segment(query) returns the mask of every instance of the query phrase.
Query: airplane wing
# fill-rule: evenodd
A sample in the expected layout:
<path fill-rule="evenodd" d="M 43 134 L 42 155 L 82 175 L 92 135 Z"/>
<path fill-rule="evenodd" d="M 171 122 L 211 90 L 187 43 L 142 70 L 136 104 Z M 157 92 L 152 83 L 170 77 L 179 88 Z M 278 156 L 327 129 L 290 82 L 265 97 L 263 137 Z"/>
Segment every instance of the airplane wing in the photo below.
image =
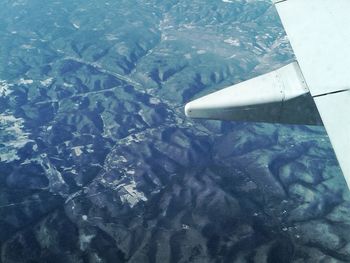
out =
<path fill-rule="evenodd" d="M 350 0 L 282 0 L 274 2 L 293 49 L 308 87 L 314 99 L 344 175 L 349 187 L 350 185 L 350 74 L 350 17 L 348 13 L 350 9 Z"/>
<path fill-rule="evenodd" d="M 350 17 L 347 13 L 350 9 L 350 0 L 273 0 L 281 19 L 298 61 L 269 73 L 213 93 L 188 103 L 185 108 L 186 115 L 195 118 L 221 119 L 226 120 L 275 122 L 318 125 L 323 123 L 326 129 L 347 183 L 350 189 L 350 71 L 350 28 Z"/>

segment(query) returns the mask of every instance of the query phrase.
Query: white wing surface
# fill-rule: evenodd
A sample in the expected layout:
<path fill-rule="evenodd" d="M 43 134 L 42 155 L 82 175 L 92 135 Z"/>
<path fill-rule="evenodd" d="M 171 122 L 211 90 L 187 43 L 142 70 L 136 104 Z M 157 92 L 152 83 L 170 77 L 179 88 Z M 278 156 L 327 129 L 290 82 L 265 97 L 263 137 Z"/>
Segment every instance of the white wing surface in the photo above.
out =
<path fill-rule="evenodd" d="M 285 0 L 283 1 L 275 1 L 275 5 L 282 21 L 284 27 L 289 39 L 311 93 L 314 96 L 342 90 L 349 89 L 350 85 L 350 14 L 350 0 Z"/>
<path fill-rule="evenodd" d="M 348 185 L 350 188 L 350 75 L 350 0 L 286 0 L 284 1 L 275 1 L 275 4 L 295 54 L 304 77 L 318 109 L 332 144 Z"/>
<path fill-rule="evenodd" d="M 343 173 L 349 187 L 350 189 L 350 91 L 331 94 L 324 96 L 315 97 L 315 101 L 325 127 L 327 131 Z"/>

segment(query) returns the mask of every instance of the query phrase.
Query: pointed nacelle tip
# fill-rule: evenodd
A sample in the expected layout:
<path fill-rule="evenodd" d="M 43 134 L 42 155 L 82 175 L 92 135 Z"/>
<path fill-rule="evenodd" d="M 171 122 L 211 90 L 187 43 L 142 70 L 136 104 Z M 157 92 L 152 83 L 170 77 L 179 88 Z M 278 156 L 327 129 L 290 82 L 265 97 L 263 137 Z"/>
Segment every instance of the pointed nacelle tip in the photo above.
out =
<path fill-rule="evenodd" d="M 191 103 L 187 103 L 185 106 L 185 114 L 187 117 L 191 117 L 192 110 Z"/>
<path fill-rule="evenodd" d="M 185 116 L 193 119 L 200 118 L 204 118 L 211 119 L 210 116 L 210 107 L 207 106 L 209 105 L 203 104 L 203 105 L 199 103 L 195 100 L 190 102 L 185 105 Z"/>

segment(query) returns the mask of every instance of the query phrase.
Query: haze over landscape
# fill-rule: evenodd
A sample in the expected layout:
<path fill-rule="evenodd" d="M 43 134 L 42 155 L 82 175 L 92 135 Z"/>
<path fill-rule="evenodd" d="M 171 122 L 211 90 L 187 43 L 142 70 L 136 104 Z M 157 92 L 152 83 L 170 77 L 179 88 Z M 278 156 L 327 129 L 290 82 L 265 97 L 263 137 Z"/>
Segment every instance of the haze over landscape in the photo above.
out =
<path fill-rule="evenodd" d="M 184 116 L 183 105 L 192 99 L 272 70 L 293 61 L 294 56 L 275 9 L 269 0 L 117 0 L 61 0 L 53 1 L 31 0 L 3 0 L 0 4 L 0 161 L 0 229 L 1 263 L 22 262 L 274 262 L 350 262 L 350 196 L 324 127 L 190 120 Z"/>

